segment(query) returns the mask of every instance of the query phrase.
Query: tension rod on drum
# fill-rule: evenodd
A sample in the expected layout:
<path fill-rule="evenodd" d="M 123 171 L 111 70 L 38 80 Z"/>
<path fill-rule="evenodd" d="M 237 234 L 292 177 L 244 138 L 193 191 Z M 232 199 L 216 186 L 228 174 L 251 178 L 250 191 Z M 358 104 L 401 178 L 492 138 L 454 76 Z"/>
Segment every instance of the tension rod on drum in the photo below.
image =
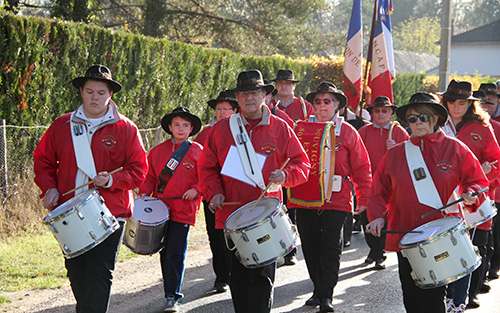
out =
<path fill-rule="evenodd" d="M 95 180 L 94 179 L 90 181 L 69 191 L 63 194 L 63 196 L 64 196 L 79 189 L 89 185 L 93 183 L 94 183 Z M 104 175 L 102 175 L 106 177 L 115 173 L 122 170 L 123 168 L 124 167 L 120 167 L 116 169 Z"/>
<path fill-rule="evenodd" d="M 272 183 L 273 182 L 269 182 L 269 183 L 266 187 L 262 192 L 258 199 L 257 199 L 253 205 L 250 209 L 251 211 L 262 198 L 270 187 Z M 290 158 L 287 158 L 286 160 L 279 170 L 280 171 L 282 171 L 287 164 L 290 160 Z"/>
<path fill-rule="evenodd" d="M 428 216 L 434 213 L 443 211 L 443 210 L 447 208 L 463 201 L 465 200 L 463 198 L 459 198 L 459 199 L 449 203 L 442 207 L 438 209 L 435 209 L 435 211 L 430 212 L 423 215 L 420 217 L 423 219 Z M 479 194 L 489 190 L 489 187 L 485 187 L 485 188 L 479 190 L 471 194 L 473 195 L 470 196 L 474 196 L 479 195 Z"/>

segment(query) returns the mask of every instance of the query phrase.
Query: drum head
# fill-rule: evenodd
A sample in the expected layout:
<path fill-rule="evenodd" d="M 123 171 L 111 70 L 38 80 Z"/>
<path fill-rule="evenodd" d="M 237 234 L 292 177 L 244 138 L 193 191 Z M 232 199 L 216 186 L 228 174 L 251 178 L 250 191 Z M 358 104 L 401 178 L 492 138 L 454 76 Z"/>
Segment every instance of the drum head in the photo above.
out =
<path fill-rule="evenodd" d="M 403 245 L 409 245 L 420 242 L 425 241 L 431 240 L 452 229 L 463 220 L 459 217 L 455 216 L 446 217 L 429 222 L 414 229 L 414 231 L 421 231 L 424 233 L 408 233 L 401 239 L 400 244 Z"/>
<path fill-rule="evenodd" d="M 91 198 L 98 194 L 97 189 L 93 188 L 79 194 L 72 198 L 68 200 L 52 211 L 43 219 L 45 220 L 49 220 L 55 217 L 60 215 L 65 212 L 85 202 L 86 200 Z"/>
<path fill-rule="evenodd" d="M 234 212 L 229 216 L 225 223 L 225 228 L 231 230 L 244 228 L 250 226 L 259 222 L 272 214 L 279 206 L 281 201 L 277 198 L 274 197 L 262 198 L 253 208 L 255 201 L 253 201 L 245 205 Z"/>
<path fill-rule="evenodd" d="M 140 197 L 134 200 L 134 209 L 132 218 L 136 219 L 135 220 L 149 224 L 154 224 L 168 220 L 169 216 L 169 210 L 167 205 L 162 201 L 155 198 L 149 197 L 145 197 L 143 201 Z"/>

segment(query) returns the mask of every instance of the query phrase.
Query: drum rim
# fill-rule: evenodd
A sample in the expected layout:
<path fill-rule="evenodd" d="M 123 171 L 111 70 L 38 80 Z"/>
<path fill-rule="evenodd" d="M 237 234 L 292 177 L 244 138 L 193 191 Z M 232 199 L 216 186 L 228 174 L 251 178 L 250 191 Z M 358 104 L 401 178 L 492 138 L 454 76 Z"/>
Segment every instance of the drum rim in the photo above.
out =
<path fill-rule="evenodd" d="M 246 206 L 251 203 L 255 202 L 257 200 L 248 203 L 239 208 L 229 215 L 224 223 L 224 230 L 229 232 L 234 231 L 238 231 L 243 229 L 247 229 L 249 230 L 263 224 L 268 218 L 273 217 L 280 211 L 278 210 L 283 210 L 282 207 L 283 203 L 279 198 L 275 197 L 267 197 L 263 199 L 261 199 L 261 201 L 265 199 L 277 199 L 278 201 L 278 205 L 272 213 L 253 223 L 243 227 L 239 228 L 232 228 L 230 229 L 226 226 L 229 219 L 238 212 L 238 211 Z"/>
<path fill-rule="evenodd" d="M 406 234 L 400 241 L 398 246 L 402 249 L 409 248 L 413 248 L 413 247 L 418 245 L 430 243 L 439 239 L 442 237 L 446 236 L 447 233 L 456 231 L 462 224 L 465 229 L 467 229 L 467 226 L 465 224 L 465 220 L 458 216 L 449 216 L 443 218 L 434 220 L 421 225 L 415 228 L 414 230 L 416 230 L 420 227 L 430 223 L 444 219 L 448 219 L 452 218 L 457 220 L 457 223 L 452 227 L 444 231 L 433 236 L 417 242 L 409 243 L 404 243 L 403 245 L 402 241 L 408 236 L 413 234 L 410 233 Z"/>
<path fill-rule="evenodd" d="M 482 219 L 475 222 L 471 224 L 467 224 L 467 219 L 464 218 L 466 224 L 466 228 L 471 229 L 484 223 L 496 216 L 498 212 L 497 211 L 499 210 L 494 207 L 490 215 L 487 216 Z M 475 211 L 477 212 L 471 213 L 469 211 L 469 215 L 471 215 L 476 213 L 479 211 Z M 464 216 L 465 218 L 465 214 L 464 212 Z"/>
<path fill-rule="evenodd" d="M 99 196 L 99 195 L 98 191 L 94 188 L 85 191 L 89 193 L 89 194 L 84 200 L 76 205 L 71 207 L 67 210 L 53 217 L 49 218 L 49 215 L 57 209 L 57 208 L 48 213 L 46 217 L 44 218 L 43 222 L 48 225 L 52 225 L 52 223 L 66 217 L 75 211 L 78 210 L 84 205 L 90 202 L 94 197 L 95 196 Z M 63 205 L 74 198 L 74 197 L 70 199 L 69 199 L 61 205 Z"/>

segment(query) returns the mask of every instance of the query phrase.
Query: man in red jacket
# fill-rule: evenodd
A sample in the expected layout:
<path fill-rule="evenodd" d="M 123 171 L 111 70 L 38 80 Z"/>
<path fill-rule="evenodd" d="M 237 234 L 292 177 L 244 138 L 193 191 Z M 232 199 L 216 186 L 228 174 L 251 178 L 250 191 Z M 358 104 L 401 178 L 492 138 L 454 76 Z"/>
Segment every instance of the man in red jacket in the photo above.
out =
<path fill-rule="evenodd" d="M 62 194 L 93 179 L 94 183 L 90 187 L 96 187 L 110 212 L 117 218 L 121 227 L 94 248 L 78 256 L 66 259 L 65 264 L 73 293 L 77 302 L 76 312 L 106 312 L 108 307 L 113 271 L 122 239 L 123 223 L 132 216 L 133 202 L 132 189 L 139 187 L 146 177 L 147 167 L 146 154 L 139 131 L 134 123 L 118 112 L 116 104 L 111 100 L 112 95 L 121 90 L 121 85 L 112 79 L 110 69 L 101 65 L 92 65 L 82 77 L 75 78 L 72 82 L 74 87 L 80 90 L 83 103 L 74 112 L 65 114 L 55 120 L 44 135 L 34 152 L 34 162 L 35 182 L 40 188 L 44 207 L 51 210 L 87 188 L 81 188 L 66 195 Z M 88 176 L 88 167 L 82 171 L 82 163 L 77 161 L 76 156 L 82 153 L 82 145 L 73 144 L 73 136 L 86 136 L 89 142 L 95 176 Z M 120 167 L 124 168 L 110 176 L 109 172 Z"/>
<path fill-rule="evenodd" d="M 239 73 L 237 81 L 237 87 L 228 91 L 235 94 L 241 111 L 235 115 L 241 119 L 242 125 L 248 135 L 246 143 L 251 145 L 257 154 L 265 155 L 265 160 L 261 171 L 265 186 L 272 182 L 277 185 L 291 187 L 306 181 L 309 174 L 310 165 L 309 160 L 303 148 L 290 127 L 282 119 L 272 115 L 265 102 L 265 96 L 274 90 L 274 86 L 264 83 L 261 72 L 257 70 L 250 70 Z M 221 174 L 221 170 L 227 159 L 231 148 L 237 145 L 232 135 L 229 118 L 217 122 L 210 131 L 198 164 L 198 173 L 203 195 L 207 197 L 210 201 L 209 207 L 215 212 L 216 228 L 222 230 L 228 217 L 240 207 L 259 198 L 264 190 L 255 185 L 251 185 L 229 175 Z M 265 313 L 271 311 L 273 299 L 273 289 L 276 267 L 276 262 L 256 268 L 246 268 L 238 260 L 234 253 L 227 251 L 231 258 L 230 269 L 230 287 L 235 313 Z M 282 199 L 281 187 L 276 190 L 267 192 L 265 197 L 275 197 Z M 224 202 L 239 202 L 241 205 L 220 205 Z M 283 170 L 278 169 L 290 158 Z"/>

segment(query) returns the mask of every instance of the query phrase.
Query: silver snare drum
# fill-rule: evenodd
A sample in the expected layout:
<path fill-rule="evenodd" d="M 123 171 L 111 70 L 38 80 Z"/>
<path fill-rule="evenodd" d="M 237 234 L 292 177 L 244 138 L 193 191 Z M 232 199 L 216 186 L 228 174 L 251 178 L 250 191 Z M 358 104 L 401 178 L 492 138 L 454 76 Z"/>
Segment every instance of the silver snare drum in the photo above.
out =
<path fill-rule="evenodd" d="M 144 200 L 137 198 L 134 201 L 134 211 L 132 216 L 127 222 L 125 227 L 124 244 L 134 252 L 138 254 L 149 255 L 156 253 L 162 249 L 167 226 L 167 222 L 169 218 L 169 208 L 163 201 L 150 197 L 145 197 Z"/>
<path fill-rule="evenodd" d="M 67 201 L 52 211 L 44 218 L 43 223 L 47 225 L 58 242 L 62 250 L 65 257 L 69 259 L 76 257 L 92 249 L 103 241 L 119 228 L 119 224 L 115 218 L 110 212 L 96 189 L 89 189 Z"/>

